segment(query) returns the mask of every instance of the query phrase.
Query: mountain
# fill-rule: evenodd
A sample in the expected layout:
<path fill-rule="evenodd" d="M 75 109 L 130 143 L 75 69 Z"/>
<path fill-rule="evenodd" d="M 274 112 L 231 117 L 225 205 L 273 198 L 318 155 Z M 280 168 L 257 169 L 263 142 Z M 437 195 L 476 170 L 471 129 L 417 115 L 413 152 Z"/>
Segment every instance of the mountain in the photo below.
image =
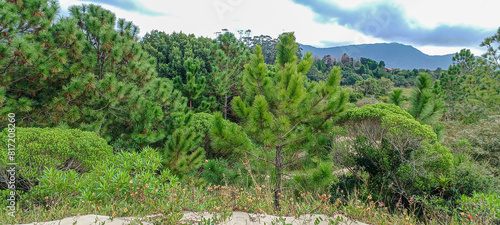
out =
<path fill-rule="evenodd" d="M 450 64 L 451 65 L 453 54 L 437 56 L 428 55 L 409 45 L 405 45 L 398 43 L 380 43 L 376 44 L 369 44 L 353 45 L 324 48 L 318 48 L 308 45 L 300 45 L 303 54 L 308 51 L 312 52 L 314 56 L 317 56 L 321 58 L 325 55 L 330 55 L 339 60 L 344 53 L 346 53 L 353 58 L 361 58 L 359 57 L 369 58 L 378 62 L 384 60 L 386 67 L 391 68 L 409 69 L 420 68 L 434 70 L 438 67 L 446 70 Z"/>

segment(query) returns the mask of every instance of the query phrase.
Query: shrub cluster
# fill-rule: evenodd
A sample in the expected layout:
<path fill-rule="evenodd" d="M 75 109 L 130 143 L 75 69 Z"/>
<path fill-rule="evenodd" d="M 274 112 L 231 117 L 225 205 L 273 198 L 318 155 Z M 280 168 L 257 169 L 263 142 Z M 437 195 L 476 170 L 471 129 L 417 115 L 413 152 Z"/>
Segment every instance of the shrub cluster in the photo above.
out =
<path fill-rule="evenodd" d="M 113 155 L 113 148 L 108 145 L 106 141 L 93 132 L 86 132 L 75 129 L 45 128 L 24 128 L 18 127 L 16 130 L 15 145 L 16 153 L 15 158 L 17 175 L 18 190 L 23 190 L 28 191 L 37 184 L 42 172 L 45 168 L 63 171 L 73 170 L 79 173 L 88 172 L 95 165 L 100 165 Z M 3 167 L 8 161 L 8 154 L 0 154 L 0 177 L 6 177 L 6 171 Z M 4 129 L 0 137 L 0 147 L 7 150 L 7 129 Z M 0 182 L 0 189 L 6 189 L 5 183 Z"/>

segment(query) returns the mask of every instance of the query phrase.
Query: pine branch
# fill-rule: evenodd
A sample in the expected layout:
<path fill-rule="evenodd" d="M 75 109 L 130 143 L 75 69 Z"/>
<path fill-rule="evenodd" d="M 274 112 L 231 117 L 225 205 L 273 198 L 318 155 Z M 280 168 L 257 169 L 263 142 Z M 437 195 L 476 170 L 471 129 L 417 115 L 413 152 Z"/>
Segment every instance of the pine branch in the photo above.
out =
<path fill-rule="evenodd" d="M 268 163 L 272 164 L 276 166 L 276 163 L 271 161 L 269 161 L 261 157 L 247 151 L 244 151 L 247 153 L 257 158 L 258 159 Z"/>
<path fill-rule="evenodd" d="M 300 124 L 301 124 L 302 121 L 297 122 L 287 133 L 286 133 L 282 136 L 279 138 L 281 139 L 285 137 L 291 132 Z"/>
<path fill-rule="evenodd" d="M 326 96 L 326 95 L 322 97 L 321 97 L 318 101 L 311 106 L 309 110 L 310 111 L 316 107 Z"/>

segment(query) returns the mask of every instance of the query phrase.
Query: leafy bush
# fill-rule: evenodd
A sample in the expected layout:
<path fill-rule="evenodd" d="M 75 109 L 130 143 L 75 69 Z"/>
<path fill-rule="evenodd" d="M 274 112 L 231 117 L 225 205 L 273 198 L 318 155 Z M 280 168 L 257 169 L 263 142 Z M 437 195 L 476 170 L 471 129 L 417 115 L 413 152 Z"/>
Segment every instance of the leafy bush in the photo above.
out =
<path fill-rule="evenodd" d="M 459 205 L 458 210 L 461 215 L 466 215 L 472 218 L 478 218 L 482 220 L 485 224 L 489 223 L 494 224 L 500 224 L 500 194 L 496 193 L 477 193 L 475 192 L 472 197 L 464 195 L 459 201 Z M 466 218 L 465 216 L 462 217 Z"/>
<path fill-rule="evenodd" d="M 122 152 L 112 157 L 108 158 L 105 162 L 94 165 L 93 169 L 90 173 L 80 174 L 73 170 L 65 171 L 58 170 L 54 168 L 46 168 L 41 176 L 39 185 L 32 189 L 29 199 L 36 203 L 53 204 L 59 200 L 70 199 L 76 204 L 80 201 L 88 202 L 107 201 L 114 201 L 119 200 L 131 203 L 135 201 L 154 200 L 162 199 L 167 189 L 177 185 L 178 178 L 170 174 L 169 169 L 158 171 L 161 165 L 162 159 L 156 150 L 146 147 L 140 153 L 132 152 Z M 48 202 L 48 195 L 52 201 Z"/>
<path fill-rule="evenodd" d="M 347 136 L 338 138 L 333 142 L 348 142 L 349 144 L 343 146 L 349 150 L 344 152 L 344 157 L 339 163 L 354 172 L 353 176 L 363 171 L 368 173 L 368 177 L 363 179 L 358 176 L 376 200 L 395 203 L 401 199 L 408 203 L 413 195 L 422 196 L 430 193 L 434 190 L 442 191 L 443 187 L 447 184 L 446 181 L 450 179 L 450 173 L 453 163 L 453 158 L 449 149 L 436 142 L 437 137 L 430 126 L 421 124 L 412 118 L 410 114 L 395 105 L 383 104 L 376 104 L 348 110 L 336 120 L 340 123 L 347 132 Z M 345 180 L 338 183 L 339 187 L 354 187 L 355 182 Z"/>
<path fill-rule="evenodd" d="M 456 199 L 463 195 L 472 196 L 474 192 L 481 193 L 486 193 L 492 191 L 499 191 L 500 183 L 498 177 L 493 176 L 492 169 L 485 163 L 480 163 L 475 161 L 467 154 L 462 153 L 454 155 L 454 165 L 452 171 L 452 179 L 446 191 L 449 197 L 449 198 Z"/>
<path fill-rule="evenodd" d="M 15 142 L 16 151 L 15 160 L 18 179 L 19 188 L 26 191 L 32 188 L 37 184 L 43 169 L 45 168 L 61 170 L 74 170 L 77 172 L 87 172 L 95 165 L 101 164 L 109 157 L 113 154 L 113 148 L 106 143 L 106 141 L 93 132 L 85 132 L 80 130 L 74 129 L 44 128 L 22 128 L 18 127 L 16 130 Z M 7 150 L 7 129 L 4 129 L 0 137 L 0 147 Z M 6 165 L 8 161 L 8 154 L 0 154 L 0 165 Z M 4 177 L 6 176 L 4 168 L 0 168 L 0 174 Z M 5 183 L 0 183 L 1 186 Z"/>
<path fill-rule="evenodd" d="M 448 121 L 444 122 L 446 130 L 446 136 L 443 142 L 443 144 L 451 147 L 454 152 L 470 154 L 475 160 L 489 164 L 493 169 L 496 176 L 500 175 L 500 134 L 500 116 L 491 116 L 490 118 L 478 121 L 476 124 L 464 124 L 458 121 Z"/>

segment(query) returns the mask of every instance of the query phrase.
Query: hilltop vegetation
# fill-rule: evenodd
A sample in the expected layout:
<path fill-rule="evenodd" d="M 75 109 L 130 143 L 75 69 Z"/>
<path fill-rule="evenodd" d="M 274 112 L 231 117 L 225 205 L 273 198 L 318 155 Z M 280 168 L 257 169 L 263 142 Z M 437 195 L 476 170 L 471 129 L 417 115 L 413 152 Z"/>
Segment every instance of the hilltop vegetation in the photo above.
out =
<path fill-rule="evenodd" d="M 9 185 L 8 154 L 0 155 L 1 222 L 16 223 L 56 219 L 70 215 L 93 213 L 115 216 L 142 216 L 157 214 L 152 220 L 160 224 L 175 224 L 181 217 L 182 211 L 206 211 L 220 214 L 219 223 L 236 210 L 249 212 L 299 216 L 305 213 L 341 214 L 363 222 L 379 224 L 451 223 L 494 224 L 500 222 L 499 179 L 500 75 L 498 45 L 500 41 L 500 30 L 480 44 L 487 48 L 487 53 L 478 59 L 465 49 L 455 55 L 448 70 L 387 70 L 383 61 L 377 62 L 367 58 L 354 59 L 345 54 L 339 62 L 330 57 L 316 58 L 310 53 L 301 54 L 293 33 L 283 33 L 274 41 L 263 37 L 239 38 L 227 31 L 213 39 L 182 33 L 169 34 L 154 29 L 140 39 L 135 25 L 96 5 L 72 6 L 68 17 L 57 19 L 57 1 L 33 0 L 24 2 L 1 1 L 0 35 L 0 146 L 7 150 L 9 135 L 15 134 L 17 171 L 15 189 Z M 9 208 L 11 195 L 15 197 L 15 209 Z M 14 115 L 16 128 L 7 127 Z"/>
<path fill-rule="evenodd" d="M 310 51 L 316 56 L 321 57 L 325 55 L 330 55 L 333 57 L 340 58 L 344 52 L 355 58 L 365 57 L 366 58 L 370 58 L 377 61 L 384 60 L 389 68 L 409 69 L 410 70 L 414 68 L 420 69 L 420 68 L 433 70 L 439 67 L 442 68 L 446 68 L 452 64 L 451 60 L 454 54 L 440 55 L 428 55 L 424 53 L 412 46 L 399 43 L 378 43 L 374 44 L 366 44 L 342 46 L 323 48 L 318 48 L 307 45 L 301 45 L 303 52 Z"/>

